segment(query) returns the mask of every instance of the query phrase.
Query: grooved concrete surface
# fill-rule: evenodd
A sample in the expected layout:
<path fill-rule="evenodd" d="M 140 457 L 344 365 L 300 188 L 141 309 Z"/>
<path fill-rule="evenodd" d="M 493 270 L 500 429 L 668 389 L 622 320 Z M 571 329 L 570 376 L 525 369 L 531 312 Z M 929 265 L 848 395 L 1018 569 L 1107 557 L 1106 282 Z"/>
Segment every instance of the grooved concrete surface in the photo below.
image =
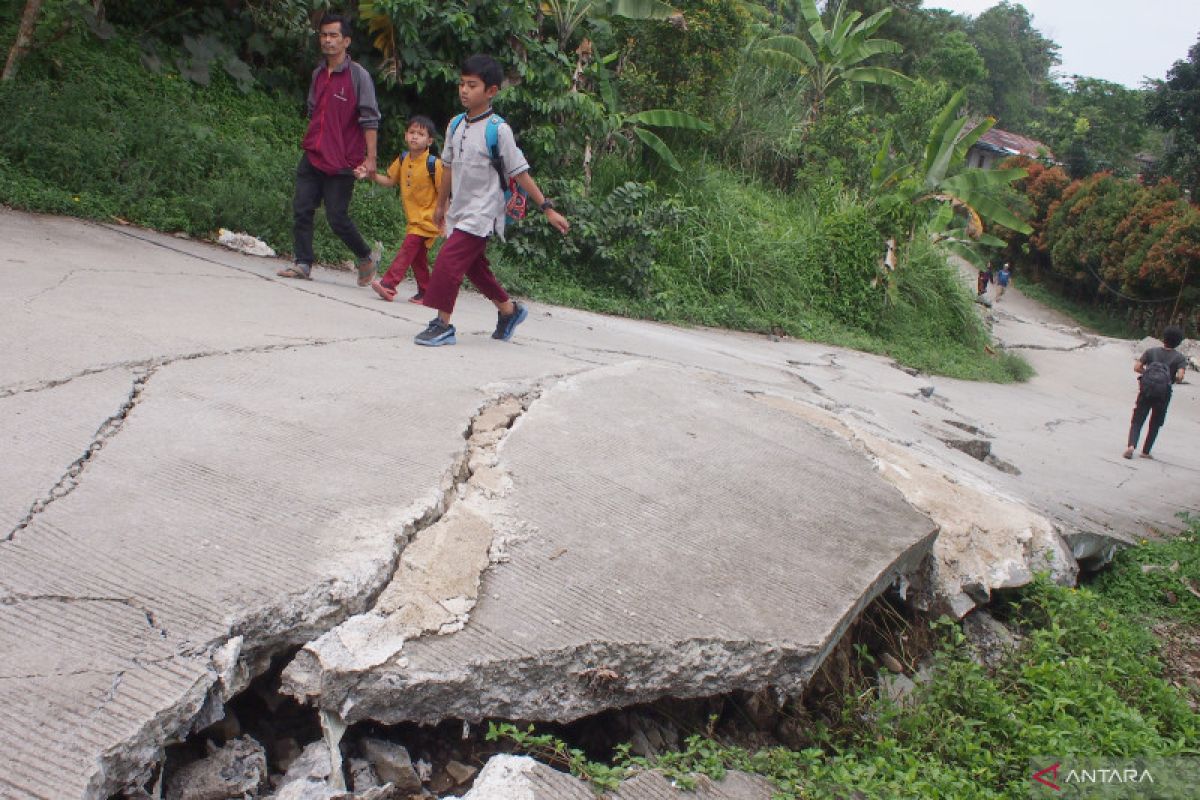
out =
<path fill-rule="evenodd" d="M 863 456 L 832 435 L 755 400 L 721 378 L 636 361 L 597 370 L 557 383 L 534 404 L 502 444 L 499 466 L 512 477 L 507 514 L 529 527 L 509 548 L 511 556 L 486 576 L 478 605 L 465 631 L 411 641 L 386 664 L 366 670 L 329 670 L 322 680 L 321 702 L 349 722 L 501 718 L 571 721 L 600 711 L 670 697 L 699 697 L 772 685 L 790 693 L 802 685 L 849 618 L 899 575 L 914 572 L 935 531 L 932 521 L 912 509 Z"/>
<path fill-rule="evenodd" d="M 1132 536 L 1177 525 L 1175 511 L 1197 507 L 1200 419 L 1194 386 L 1179 387 L 1153 463 L 1119 459 L 1134 390 L 1131 343 L 1092 339 L 1043 322 L 1011 292 L 998 313 L 997 335 L 1022 347 L 1041 374 L 1027 386 L 990 386 L 908 374 L 881 358 L 810 343 L 650 324 L 537 305 L 511 344 L 490 340 L 495 311 L 473 293 L 459 300 L 457 347 L 428 350 L 410 343 L 431 312 L 408 304 L 383 304 L 346 274 L 319 270 L 313 283 L 276 280 L 276 263 L 157 233 L 0 211 L 0 798 L 105 797 L 140 775 L 168 743 L 213 719 L 272 653 L 313 640 L 372 606 L 409 538 L 453 499 L 468 425 L 481 406 L 502 395 L 542 391 L 499 448 L 498 465 L 513 483 L 490 500 L 513 533 L 503 561 L 489 570 L 465 631 L 405 645 L 407 655 L 440 671 L 488 669 L 597 707 L 642 693 L 706 691 L 802 676 L 845 620 L 904 559 L 917 557 L 930 527 L 877 474 L 863 442 L 875 436 L 930 471 L 1051 520 L 1064 534 Z M 1005 474 L 941 443 L 963 435 L 965 424 L 1022 474 Z M 503 687 L 481 688 L 479 707 L 504 708 Z M 584 677 L 521 665 L 580 666 L 598 667 Z M 780 412 L 778 400 L 813 409 L 813 419 Z M 637 608 L 624 601 L 626 585 L 642 589 Z M 838 425 L 864 436 L 849 444 Z M 555 708 L 550 695 L 529 707 Z"/>

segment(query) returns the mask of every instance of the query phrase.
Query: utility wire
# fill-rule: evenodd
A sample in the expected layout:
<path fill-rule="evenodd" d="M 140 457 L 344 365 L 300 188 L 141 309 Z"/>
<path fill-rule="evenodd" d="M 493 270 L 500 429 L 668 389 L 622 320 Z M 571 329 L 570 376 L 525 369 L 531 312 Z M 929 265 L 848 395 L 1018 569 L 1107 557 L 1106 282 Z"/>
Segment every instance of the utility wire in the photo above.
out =
<path fill-rule="evenodd" d="M 1178 300 L 1173 296 L 1161 299 L 1147 300 L 1137 298 L 1127 295 L 1112 287 L 1089 266 L 1085 264 L 1085 267 L 1096 279 L 1103 288 L 1115 295 L 1131 302 L 1145 304 L 1161 304 Z"/>

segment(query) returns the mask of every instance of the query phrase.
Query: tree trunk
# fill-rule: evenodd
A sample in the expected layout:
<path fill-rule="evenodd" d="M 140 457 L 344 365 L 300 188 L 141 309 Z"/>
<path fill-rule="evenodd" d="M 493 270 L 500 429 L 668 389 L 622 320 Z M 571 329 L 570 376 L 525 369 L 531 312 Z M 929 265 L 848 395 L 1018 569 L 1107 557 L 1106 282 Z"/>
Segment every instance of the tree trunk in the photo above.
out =
<path fill-rule="evenodd" d="M 17 37 L 9 53 L 3 73 L 0 77 L 0 81 L 8 81 L 14 78 L 20 62 L 31 47 L 36 23 L 43 0 L 27 0 L 20 24 Z"/>

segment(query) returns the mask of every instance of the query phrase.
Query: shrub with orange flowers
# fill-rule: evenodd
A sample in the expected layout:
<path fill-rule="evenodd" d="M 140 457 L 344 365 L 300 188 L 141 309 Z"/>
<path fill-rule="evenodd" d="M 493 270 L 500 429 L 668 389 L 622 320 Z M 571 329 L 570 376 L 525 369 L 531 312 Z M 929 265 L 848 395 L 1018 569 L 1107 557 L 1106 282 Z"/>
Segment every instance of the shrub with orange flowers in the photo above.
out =
<path fill-rule="evenodd" d="M 1009 160 L 1004 166 L 1021 166 L 1030 174 L 1014 186 L 1027 206 L 1032 235 L 1008 234 L 1006 256 L 1036 280 L 1044 276 L 1062 292 L 1077 299 L 1127 312 L 1150 332 L 1169 321 L 1195 320 L 1200 309 L 1200 212 L 1175 182 L 1165 180 L 1151 187 L 1104 172 L 1071 182 L 1061 168 L 1022 158 Z"/>

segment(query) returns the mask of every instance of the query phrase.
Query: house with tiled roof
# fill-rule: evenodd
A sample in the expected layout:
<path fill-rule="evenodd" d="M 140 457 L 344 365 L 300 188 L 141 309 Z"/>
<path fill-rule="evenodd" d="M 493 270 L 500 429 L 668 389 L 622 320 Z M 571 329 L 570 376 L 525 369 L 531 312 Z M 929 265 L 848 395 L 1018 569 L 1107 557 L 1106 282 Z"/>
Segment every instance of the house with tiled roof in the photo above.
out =
<path fill-rule="evenodd" d="M 967 167 L 989 169 L 998 163 L 1013 156 L 1022 155 L 1041 160 L 1055 161 L 1055 156 L 1047 146 L 1036 140 L 1017 134 L 992 127 L 968 150 L 966 162 Z"/>

